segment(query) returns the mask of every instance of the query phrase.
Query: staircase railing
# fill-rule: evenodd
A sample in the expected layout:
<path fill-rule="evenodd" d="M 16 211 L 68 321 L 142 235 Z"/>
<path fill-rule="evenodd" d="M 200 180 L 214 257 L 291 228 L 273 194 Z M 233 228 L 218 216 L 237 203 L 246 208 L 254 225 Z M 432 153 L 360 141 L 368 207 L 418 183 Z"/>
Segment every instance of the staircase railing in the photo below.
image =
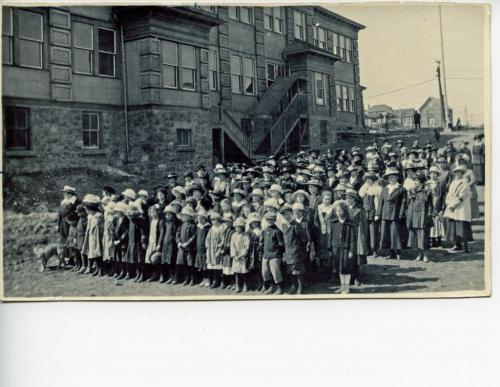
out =
<path fill-rule="evenodd" d="M 291 132 L 300 120 L 302 115 L 307 113 L 307 94 L 299 92 L 292 97 L 292 98 L 281 114 L 276 120 L 270 130 L 270 136 L 271 154 L 275 154 L 278 153 L 285 143 Z"/>
<path fill-rule="evenodd" d="M 249 130 L 243 129 L 239 123 L 228 113 L 220 106 L 212 108 L 212 123 L 218 123 L 223 124 L 226 131 L 232 139 L 240 148 L 247 157 L 250 157 L 251 153 L 251 135 Z"/>

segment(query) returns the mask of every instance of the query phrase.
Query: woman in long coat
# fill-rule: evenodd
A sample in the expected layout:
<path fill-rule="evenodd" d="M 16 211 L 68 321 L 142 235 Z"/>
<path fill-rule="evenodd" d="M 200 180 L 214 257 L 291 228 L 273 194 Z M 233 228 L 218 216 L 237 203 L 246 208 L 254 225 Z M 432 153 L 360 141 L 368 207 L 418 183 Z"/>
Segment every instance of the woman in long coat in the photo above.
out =
<path fill-rule="evenodd" d="M 445 235 L 445 231 L 443 219 L 443 215 L 446 193 L 445 184 L 440 179 L 441 169 L 436 165 L 429 168 L 429 176 L 430 178 L 427 183 L 427 188 L 431 194 L 432 202 L 432 208 L 433 212 L 432 217 L 432 225 L 430 231 L 430 247 L 441 247 L 442 243 L 442 239 Z"/>
<path fill-rule="evenodd" d="M 102 268 L 102 262 L 103 250 L 102 239 L 104 227 L 104 222 L 102 213 L 100 211 L 100 201 L 98 197 L 94 195 L 86 195 L 83 202 L 85 209 L 88 214 L 86 231 L 82 248 L 82 254 L 84 254 L 88 257 L 89 265 L 86 272 L 87 274 L 91 273 L 92 263 L 95 262 L 96 270 L 91 274 L 101 276 L 103 275 Z"/>
<path fill-rule="evenodd" d="M 330 231 L 332 218 L 335 217 L 333 206 L 333 194 L 329 191 L 323 191 L 322 196 L 322 201 L 316 208 L 314 225 L 312 229 L 312 238 L 316 248 L 316 256 L 319 261 L 319 265 L 321 269 L 321 274 L 330 274 L 332 270 L 331 269 L 332 263 L 331 252 L 329 247 Z"/>
<path fill-rule="evenodd" d="M 449 187 L 446 197 L 446 208 L 443 216 L 448 220 L 446 236 L 448 241 L 454 241 L 455 245 L 450 251 L 458 251 L 463 250 L 468 253 L 468 242 L 473 241 L 471 224 L 472 218 L 471 210 L 469 182 L 464 176 L 467 170 L 465 166 L 459 165 L 453 170 L 454 178 Z"/>
<path fill-rule="evenodd" d="M 368 255 L 372 254 L 375 259 L 378 255 L 379 242 L 380 234 L 380 222 L 375 220 L 376 210 L 379 203 L 382 188 L 378 182 L 378 177 L 376 173 L 372 172 L 368 172 L 363 176 L 364 184 L 360 189 L 359 195 L 362 200 L 366 215 L 368 227 L 368 244 L 369 250 Z"/>
<path fill-rule="evenodd" d="M 212 226 L 209 231 L 206 238 L 205 245 L 206 243 L 207 270 L 212 272 L 212 276 L 209 287 L 213 288 L 217 286 L 218 282 L 221 278 L 222 272 L 222 256 L 217 255 L 217 248 L 219 244 L 220 239 L 225 229 L 224 228 L 221 223 L 222 219 L 220 214 L 216 212 L 213 212 L 209 215 L 212 222 Z"/>
<path fill-rule="evenodd" d="M 389 182 L 382 190 L 376 218 L 381 220 L 381 232 L 380 249 L 390 249 L 390 254 L 389 258 L 395 258 L 400 259 L 400 252 L 402 248 L 400 230 L 405 216 L 406 200 L 406 193 L 404 188 L 398 183 L 399 171 L 392 169 L 388 169 L 383 177 L 388 178 Z"/>
<path fill-rule="evenodd" d="M 359 196 L 356 191 L 352 189 L 348 189 L 346 192 L 346 199 L 349 205 L 349 218 L 351 222 L 355 224 L 357 236 L 356 253 L 356 258 L 353 267 L 350 283 L 358 286 L 361 284 L 359 278 L 359 272 L 360 266 L 367 264 L 368 246 L 368 223 L 366 213 Z"/>
<path fill-rule="evenodd" d="M 430 233 L 430 229 L 432 224 L 433 206 L 432 193 L 425 187 L 426 177 L 420 174 L 417 178 L 417 185 L 409 191 L 407 198 L 407 225 L 409 232 L 408 247 L 417 248 L 418 252 L 416 260 L 419 261 L 423 259 L 424 262 L 428 262 L 427 251 L 429 249 Z"/>
<path fill-rule="evenodd" d="M 165 282 L 168 284 L 172 283 L 174 280 L 176 258 L 177 256 L 177 244 L 175 239 L 178 227 L 181 224 L 176 215 L 176 208 L 171 205 L 167 205 L 164 210 L 163 226 L 159 242 L 161 246 L 161 260 L 162 264 L 160 278 L 161 283 Z"/>

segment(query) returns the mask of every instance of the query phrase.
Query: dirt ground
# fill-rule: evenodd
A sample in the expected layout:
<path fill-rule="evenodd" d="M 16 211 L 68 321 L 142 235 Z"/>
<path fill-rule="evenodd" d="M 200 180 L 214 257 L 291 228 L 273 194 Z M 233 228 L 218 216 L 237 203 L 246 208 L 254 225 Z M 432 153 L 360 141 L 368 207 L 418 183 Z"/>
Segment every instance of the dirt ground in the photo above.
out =
<path fill-rule="evenodd" d="M 4 297 L 89 297 L 180 296 L 224 296 L 235 295 L 233 291 L 152 283 L 139 284 L 129 281 L 118 281 L 108 277 L 99 278 L 86 275 L 76 274 L 67 270 L 55 270 L 56 259 L 50 260 L 48 269 L 43 273 L 37 272 L 38 266 L 32 251 L 34 245 L 50 243 L 56 240 L 56 213 L 48 210 L 45 205 L 27 213 L 25 206 L 22 212 L 7 209 L 4 213 L 4 255 L 3 259 L 4 279 Z M 352 293 L 374 294 L 387 293 L 460 291 L 465 290 L 484 290 L 484 187 L 478 187 L 481 217 L 473 221 L 474 241 L 470 244 L 471 253 L 452 253 L 445 249 L 432 249 L 429 255 L 431 262 L 426 263 L 413 261 L 417 253 L 410 250 L 403 250 L 401 261 L 389 260 L 382 258 L 372 259 L 362 268 L 361 277 L 363 286 L 352 288 Z M 336 288 L 329 284 L 315 284 L 307 287 L 306 294 L 332 294 Z M 244 295 L 261 295 L 256 292 L 249 292 Z M 462 135 L 454 137 L 466 137 Z"/>

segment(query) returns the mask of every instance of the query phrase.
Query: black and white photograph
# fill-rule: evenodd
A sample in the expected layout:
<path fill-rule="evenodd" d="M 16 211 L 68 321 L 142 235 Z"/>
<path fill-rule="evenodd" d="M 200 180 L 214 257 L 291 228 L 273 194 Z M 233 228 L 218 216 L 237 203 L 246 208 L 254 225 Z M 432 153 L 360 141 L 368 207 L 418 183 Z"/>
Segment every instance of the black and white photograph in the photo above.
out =
<path fill-rule="evenodd" d="M 279 5 L 158 5 L 2 5 L 2 194 L 3 212 L 2 299 L 8 301 L 81 300 L 194 300 L 483 297 L 491 295 L 490 258 L 491 111 L 490 72 L 490 8 L 487 4 L 431 3 Z"/>

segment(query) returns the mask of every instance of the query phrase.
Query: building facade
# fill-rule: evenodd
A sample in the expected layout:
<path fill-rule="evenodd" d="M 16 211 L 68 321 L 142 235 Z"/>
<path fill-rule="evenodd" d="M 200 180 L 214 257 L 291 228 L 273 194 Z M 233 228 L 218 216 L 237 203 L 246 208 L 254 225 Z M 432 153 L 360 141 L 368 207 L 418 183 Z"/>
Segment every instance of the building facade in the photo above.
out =
<path fill-rule="evenodd" d="M 442 111 L 441 99 L 434 97 L 428 97 L 419 110 L 421 117 L 421 128 L 443 128 L 444 126 L 442 115 Z M 448 119 L 450 123 L 453 123 L 453 112 L 452 108 L 448 107 Z"/>
<path fill-rule="evenodd" d="M 211 165 L 217 162 L 244 160 L 307 148 L 324 148 L 335 141 L 337 131 L 362 129 L 363 123 L 363 102 L 359 71 L 358 32 L 365 27 L 321 7 L 164 7 L 142 6 L 112 7 L 37 7 L 3 7 L 3 113 L 4 165 L 7 171 L 21 171 L 32 166 L 45 167 L 106 164 L 125 168 L 133 172 L 150 173 L 185 169 L 200 163 Z"/>

